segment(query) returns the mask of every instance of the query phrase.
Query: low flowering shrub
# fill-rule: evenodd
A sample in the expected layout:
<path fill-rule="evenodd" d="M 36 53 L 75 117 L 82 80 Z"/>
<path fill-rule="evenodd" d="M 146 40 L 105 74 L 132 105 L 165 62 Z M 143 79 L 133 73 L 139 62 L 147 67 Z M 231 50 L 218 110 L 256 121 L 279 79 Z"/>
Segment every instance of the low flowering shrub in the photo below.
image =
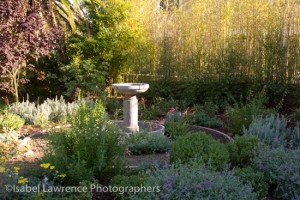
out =
<path fill-rule="evenodd" d="M 64 185 L 64 180 L 67 175 L 58 171 L 55 166 L 49 163 L 42 163 L 39 168 L 34 169 L 39 171 L 39 176 L 33 176 L 29 174 L 26 178 L 20 171 L 22 167 L 16 166 L 6 168 L 0 167 L 0 195 L 1 199 L 22 199 L 26 200 L 37 199 L 65 199 L 85 199 L 87 200 L 92 198 L 92 194 L 90 190 L 81 193 L 75 192 L 61 192 L 69 186 Z M 83 186 L 90 187 L 91 183 L 80 182 L 78 187 Z"/>
<path fill-rule="evenodd" d="M 234 176 L 232 172 L 215 172 L 200 167 L 192 167 L 184 165 L 174 166 L 174 165 L 167 169 L 163 169 L 155 171 L 145 180 L 144 186 L 147 187 L 159 186 L 159 191 L 148 193 L 147 192 L 134 194 L 130 193 L 129 195 L 131 200 L 146 199 L 162 199 L 166 200 L 177 199 L 243 199 L 248 200 L 257 199 L 257 193 L 252 192 L 252 188 L 250 185 L 246 185 L 241 182 L 238 177 Z"/>
<path fill-rule="evenodd" d="M 254 169 L 255 169 L 264 173 L 264 178 L 266 182 L 274 187 L 275 189 L 273 192 L 275 197 L 282 199 L 298 199 L 300 194 L 300 149 L 296 150 L 292 150 L 281 148 L 275 149 L 265 149 L 258 152 L 254 158 L 253 163 Z"/>
<path fill-rule="evenodd" d="M 206 166 L 215 169 L 220 170 L 226 167 L 229 160 L 229 154 L 225 145 L 216 140 L 210 135 L 208 135 L 202 132 L 190 134 L 180 137 L 173 143 L 170 154 L 170 159 L 172 163 L 178 162 L 183 163 L 187 163 L 193 161 L 199 165 Z"/>

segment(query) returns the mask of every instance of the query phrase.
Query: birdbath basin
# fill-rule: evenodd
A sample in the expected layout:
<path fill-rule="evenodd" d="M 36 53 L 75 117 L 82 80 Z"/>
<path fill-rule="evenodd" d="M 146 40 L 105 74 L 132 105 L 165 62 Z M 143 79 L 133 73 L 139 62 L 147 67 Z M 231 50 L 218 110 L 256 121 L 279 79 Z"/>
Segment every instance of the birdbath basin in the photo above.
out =
<path fill-rule="evenodd" d="M 146 92 L 149 88 L 149 84 L 141 83 L 120 83 L 116 84 L 113 84 L 113 88 L 119 93 L 126 95 L 134 95 Z"/>
<path fill-rule="evenodd" d="M 138 101 L 136 97 L 137 94 L 140 94 L 146 92 L 149 88 L 149 84 L 143 83 L 116 83 L 118 84 L 113 84 L 112 87 L 119 93 L 124 95 L 125 97 L 123 100 L 123 111 L 124 115 L 123 128 L 123 130 L 124 128 L 126 133 L 132 133 L 137 132 L 139 131 L 138 120 Z"/>

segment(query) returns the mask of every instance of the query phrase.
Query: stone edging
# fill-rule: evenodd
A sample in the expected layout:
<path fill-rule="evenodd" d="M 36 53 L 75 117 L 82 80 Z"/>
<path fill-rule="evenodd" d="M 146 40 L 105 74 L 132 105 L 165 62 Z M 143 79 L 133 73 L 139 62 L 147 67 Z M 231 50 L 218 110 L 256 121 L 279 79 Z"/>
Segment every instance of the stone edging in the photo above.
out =
<path fill-rule="evenodd" d="M 232 137 L 231 137 L 224 133 L 220 131 L 213 129 L 201 126 L 189 125 L 189 129 L 190 128 L 192 132 L 203 131 L 207 133 L 212 135 L 213 136 L 217 135 L 221 135 L 222 138 L 225 138 L 220 142 L 227 142 L 233 140 Z M 221 138 L 216 138 L 219 139 Z"/>

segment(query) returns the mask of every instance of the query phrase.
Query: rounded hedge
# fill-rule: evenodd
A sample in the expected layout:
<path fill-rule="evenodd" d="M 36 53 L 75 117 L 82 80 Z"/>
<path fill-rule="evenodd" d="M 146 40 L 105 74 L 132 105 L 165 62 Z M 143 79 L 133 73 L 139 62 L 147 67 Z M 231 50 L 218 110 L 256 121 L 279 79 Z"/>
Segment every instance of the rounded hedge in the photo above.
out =
<path fill-rule="evenodd" d="M 229 160 L 229 154 L 227 149 L 225 145 L 214 139 L 213 137 L 202 132 L 197 132 L 199 133 L 189 134 L 181 137 L 176 140 L 173 144 L 171 148 L 170 156 L 170 160 L 173 164 L 174 162 L 187 163 L 191 161 L 197 164 L 203 166 L 209 167 L 213 169 L 219 170 L 224 169 Z"/>

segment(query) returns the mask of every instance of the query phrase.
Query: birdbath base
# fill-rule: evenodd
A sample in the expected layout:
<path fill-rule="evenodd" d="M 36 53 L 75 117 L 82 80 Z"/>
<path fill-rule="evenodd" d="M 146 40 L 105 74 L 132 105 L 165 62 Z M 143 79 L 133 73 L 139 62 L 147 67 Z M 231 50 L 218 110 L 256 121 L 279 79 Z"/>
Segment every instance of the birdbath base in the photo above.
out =
<path fill-rule="evenodd" d="M 123 100 L 123 106 L 124 116 L 123 129 L 128 133 L 132 133 L 137 132 L 139 131 L 138 120 L 138 101 L 136 97 L 137 94 L 139 94 L 143 93 L 147 91 L 149 87 L 149 84 L 141 83 L 117 83 L 119 84 L 114 84 L 112 85 L 115 90 L 119 93 L 124 94 L 125 98 Z"/>
<path fill-rule="evenodd" d="M 139 131 L 138 120 L 138 100 L 135 95 L 133 96 L 129 96 L 127 94 L 123 100 L 123 111 L 124 115 L 123 130 L 124 128 L 125 132 L 130 133 L 138 132 Z"/>

